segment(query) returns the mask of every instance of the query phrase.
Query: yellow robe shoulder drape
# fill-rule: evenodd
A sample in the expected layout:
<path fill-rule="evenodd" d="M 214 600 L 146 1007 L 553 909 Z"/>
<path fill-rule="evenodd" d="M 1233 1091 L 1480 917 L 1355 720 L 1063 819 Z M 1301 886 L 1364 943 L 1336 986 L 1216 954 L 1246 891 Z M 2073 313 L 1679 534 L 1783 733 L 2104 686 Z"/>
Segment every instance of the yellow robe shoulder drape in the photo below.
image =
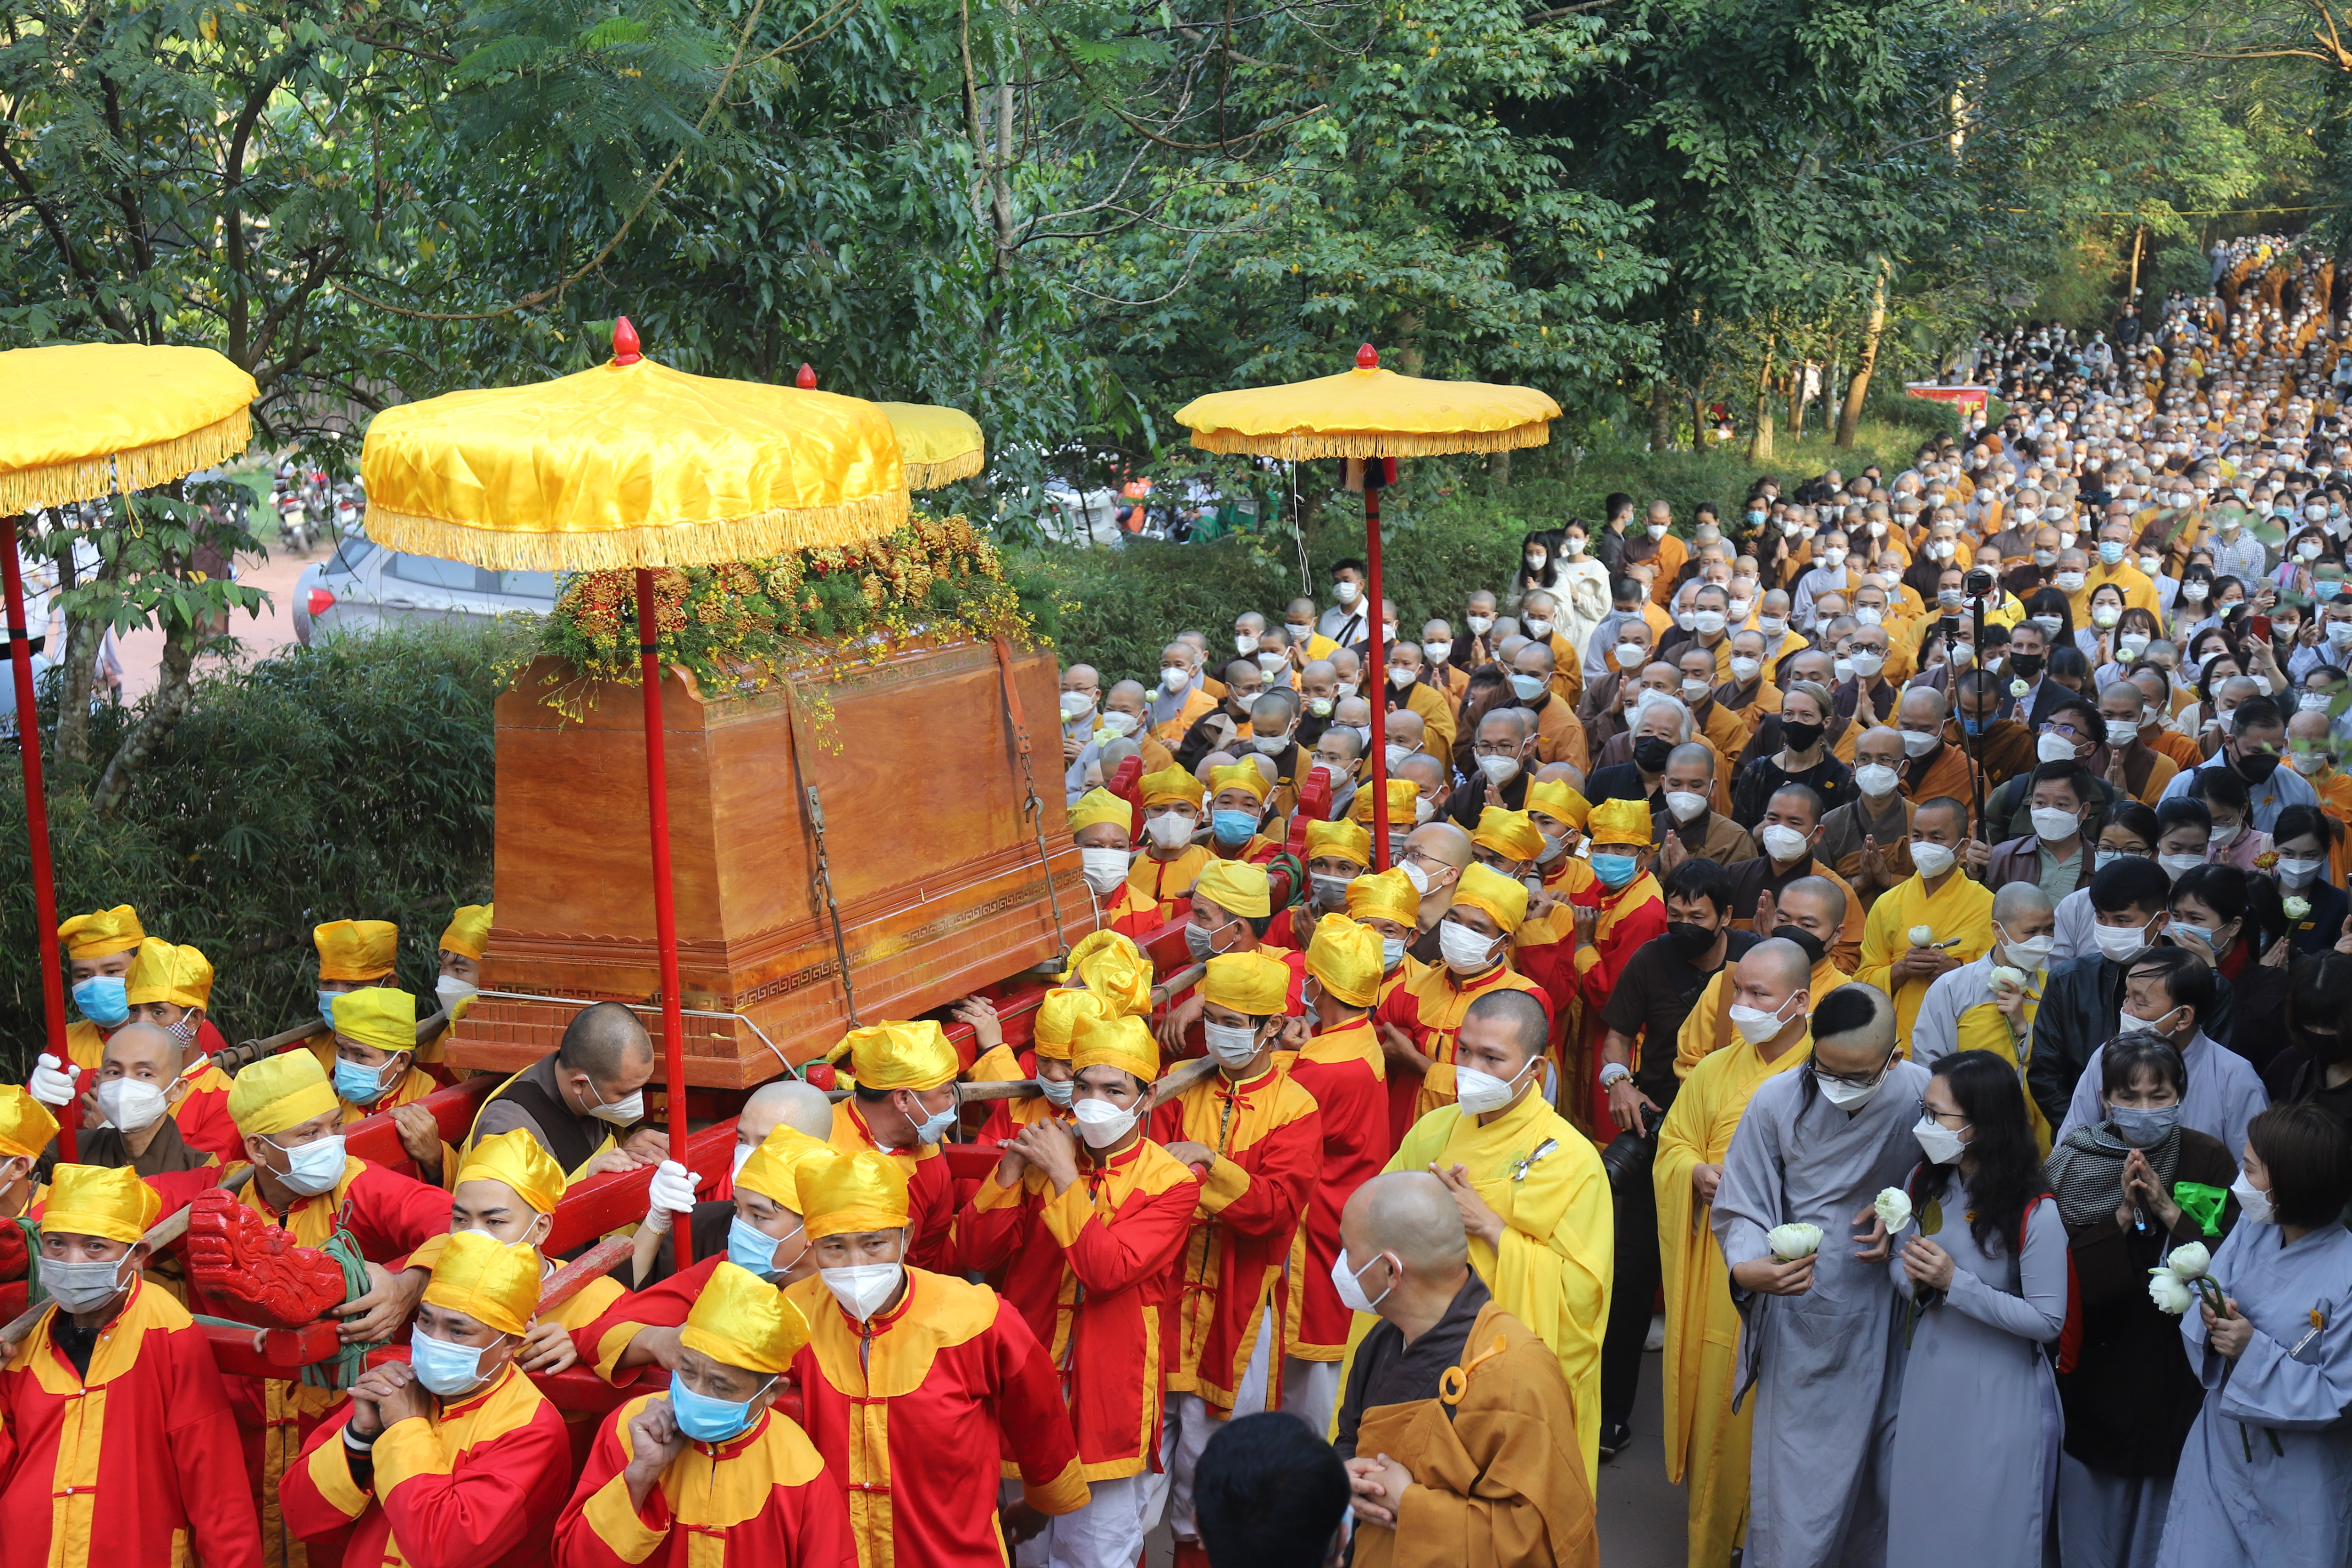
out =
<path fill-rule="evenodd" d="M 1948 873 L 1943 886 L 1931 893 L 1918 874 L 1877 899 L 1866 920 L 1860 963 L 1853 978 L 1887 992 L 1895 1005 L 1898 1047 L 1906 1059 L 1909 1058 L 1911 1030 L 1930 981 L 1914 975 L 1895 985 L 1891 968 L 1912 946 L 1908 934 L 1915 926 L 1927 926 L 1937 942 L 1958 938 L 1957 945 L 1947 950 L 1964 964 L 1983 956 L 1992 945 L 1991 892 L 1957 868 Z"/>

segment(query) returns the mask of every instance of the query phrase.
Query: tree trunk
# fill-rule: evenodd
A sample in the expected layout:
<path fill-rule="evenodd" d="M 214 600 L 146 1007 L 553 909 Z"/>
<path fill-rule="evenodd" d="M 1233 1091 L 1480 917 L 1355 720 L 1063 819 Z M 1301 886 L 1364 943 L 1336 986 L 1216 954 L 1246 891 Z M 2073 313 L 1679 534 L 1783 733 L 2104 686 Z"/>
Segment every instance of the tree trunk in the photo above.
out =
<path fill-rule="evenodd" d="M 1763 363 L 1756 387 L 1754 426 L 1748 454 L 1749 464 L 1758 465 L 1773 461 L 1775 455 L 1775 413 L 1772 401 L 1772 374 L 1777 334 L 1768 334 Z"/>
<path fill-rule="evenodd" d="M 1666 380 L 1661 379 L 1653 383 L 1650 410 L 1650 448 L 1653 452 L 1663 453 L 1670 450 L 1674 421 L 1673 391 Z"/>
<path fill-rule="evenodd" d="M 1854 446 L 1861 414 L 1873 374 L 1885 318 L 1885 297 L 1892 259 L 1882 256 L 1855 373 L 1849 384 L 1837 424 L 1834 445 L 1846 449 Z"/>
<path fill-rule="evenodd" d="M 1501 450 L 1493 454 L 1488 467 L 1492 486 L 1496 489 L 1508 489 L 1511 481 L 1511 471 L 1512 451 Z"/>
<path fill-rule="evenodd" d="M 96 667 L 105 628 L 92 618 L 68 616 L 63 680 L 53 750 L 60 763 L 85 768 L 89 763 L 89 726 Z"/>
<path fill-rule="evenodd" d="M 191 675 L 197 630 L 184 627 L 169 633 L 164 647 L 159 686 L 141 718 L 110 761 L 92 797 L 92 809 L 102 814 L 110 813 L 127 798 L 133 773 L 144 766 L 184 715 L 191 697 Z"/>

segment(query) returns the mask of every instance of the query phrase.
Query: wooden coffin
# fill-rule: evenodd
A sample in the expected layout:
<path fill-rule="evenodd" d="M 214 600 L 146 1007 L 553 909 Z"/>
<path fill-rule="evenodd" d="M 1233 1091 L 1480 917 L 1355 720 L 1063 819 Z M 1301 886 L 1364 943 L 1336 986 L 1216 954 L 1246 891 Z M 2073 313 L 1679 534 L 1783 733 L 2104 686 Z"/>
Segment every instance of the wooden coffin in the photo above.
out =
<path fill-rule="evenodd" d="M 1023 815 L 1028 793 L 993 644 L 960 641 L 922 645 L 794 684 L 802 771 L 823 802 L 826 856 L 860 1021 L 910 1017 L 1055 955 L 1094 925 L 1093 908 L 1066 826 L 1059 734 L 1057 664 L 1050 653 L 1014 654 L 1013 673 L 1029 732 L 1041 823 Z M 783 685 L 712 695 L 675 667 L 662 687 L 688 1081 L 706 1087 L 747 1087 L 835 1046 L 852 1022 L 816 869 L 816 840 L 793 783 L 794 723 Z M 575 1001 L 482 997 L 456 1028 L 446 1057 L 457 1067 L 513 1071 L 553 1049 L 582 999 L 658 1004 L 642 694 L 632 685 L 595 685 L 582 719 L 568 719 L 541 700 L 570 670 L 543 658 L 497 703 L 495 921 L 483 965 L 483 989 Z"/>

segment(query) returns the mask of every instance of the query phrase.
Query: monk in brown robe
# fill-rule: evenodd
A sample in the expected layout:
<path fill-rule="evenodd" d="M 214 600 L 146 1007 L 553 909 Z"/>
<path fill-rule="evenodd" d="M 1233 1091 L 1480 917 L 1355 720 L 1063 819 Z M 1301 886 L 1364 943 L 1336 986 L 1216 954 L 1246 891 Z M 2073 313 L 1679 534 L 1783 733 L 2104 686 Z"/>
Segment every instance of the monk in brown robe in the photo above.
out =
<path fill-rule="evenodd" d="M 1526 1325 L 1496 1306 L 1469 1263 L 1466 1228 L 1456 1198 L 1433 1173 L 1401 1171 L 1371 1179 L 1351 1195 L 1341 1215 L 1343 1299 L 1380 1317 L 1356 1347 L 1338 1417 L 1335 1447 L 1346 1464 L 1355 1500 L 1355 1568 L 1456 1568 L 1466 1563 L 1507 1568 L 1598 1568 L 1594 1503 L 1577 1442 L 1575 1411 L 1557 1357 Z"/>

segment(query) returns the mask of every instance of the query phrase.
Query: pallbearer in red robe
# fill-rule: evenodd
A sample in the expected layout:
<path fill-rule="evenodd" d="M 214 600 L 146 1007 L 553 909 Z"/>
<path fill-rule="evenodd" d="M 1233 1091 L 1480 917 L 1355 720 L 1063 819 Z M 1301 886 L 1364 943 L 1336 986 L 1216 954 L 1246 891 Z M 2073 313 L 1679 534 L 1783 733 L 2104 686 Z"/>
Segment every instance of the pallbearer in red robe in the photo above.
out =
<path fill-rule="evenodd" d="M 1067 823 L 1080 854 L 1085 876 L 1107 930 L 1131 937 L 1145 934 L 1166 923 L 1160 917 L 1159 901 L 1129 880 L 1133 864 L 1131 805 L 1100 787 L 1087 792 L 1068 807 Z"/>
<path fill-rule="evenodd" d="M 1003 1291 L 1058 1368 L 1090 1501 L 1050 1521 L 1048 1544 L 1055 1561 L 1129 1564 L 1143 1550 L 1149 1472 L 1156 1467 L 1161 1402 L 1175 1346 L 1173 1264 L 1184 1243 L 1199 1188 L 1192 1172 L 1147 1137 L 1140 1115 L 1159 1063 L 1157 1045 L 1141 1017 L 1080 1019 L 1074 1040 L 1074 1126 L 1046 1121 L 1022 1130 L 960 1216 L 959 1256 L 973 1268 L 1006 1268 Z"/>
<path fill-rule="evenodd" d="M 829 1055 L 829 1059 L 845 1059 L 856 1086 L 853 1096 L 835 1104 L 831 1145 L 843 1152 L 877 1152 L 892 1158 L 908 1178 L 913 1226 L 909 1262 L 920 1268 L 943 1268 L 955 1210 L 953 1185 L 939 1144 L 957 1119 L 959 1103 L 955 1083 L 961 1061 L 938 1022 L 920 1020 L 854 1028 Z"/>
<path fill-rule="evenodd" d="M 200 1558 L 206 1568 L 257 1568 L 260 1560 L 253 1500 L 238 1462 L 235 1425 L 209 1346 L 184 1307 L 140 1276 L 147 1250 L 142 1236 L 161 1214 L 163 1201 L 131 1170 L 57 1166 L 40 1226 L 41 1268 L 54 1303 L 0 1366 L 0 1564 L 6 1568 L 143 1568 Z"/>
<path fill-rule="evenodd" d="M 1421 896 L 1406 872 L 1399 866 L 1387 871 L 1358 877 L 1349 885 L 1346 911 L 1349 917 L 1370 929 L 1381 939 L 1381 972 L 1378 1006 L 1386 1003 L 1393 993 L 1424 973 L 1426 967 L 1406 950 L 1419 933 L 1417 925 Z"/>
<path fill-rule="evenodd" d="M 1007 1550 L 998 1521 L 1000 1461 L 1011 1463 L 1024 1482 L 1024 1500 L 1007 1510 L 1019 1534 L 1035 1534 L 1044 1519 L 1083 1508 L 1089 1495 L 1055 1367 L 1018 1311 L 983 1287 L 905 1265 L 909 1210 L 905 1175 L 898 1162 L 871 1152 L 806 1159 L 796 1172 L 802 1214 L 820 1274 L 784 1291 L 811 1324 L 811 1342 L 793 1360 L 793 1378 L 803 1393 L 805 1426 L 835 1481 L 845 1489 L 861 1568 L 1003 1568 Z"/>
<path fill-rule="evenodd" d="M 342 1560 L 352 1564 L 399 1564 L 405 1568 L 523 1568 L 550 1562 L 552 1530 L 570 1488 L 570 1448 L 561 1415 L 514 1363 L 540 1296 L 540 1257 L 533 1247 L 506 1246 L 480 1231 L 448 1237 L 418 1306 L 409 1363 L 385 1362 L 354 1381 L 346 1407 L 313 1434 L 283 1484 L 283 1511 L 290 1531 L 306 1539 L 350 1531 Z"/>
<path fill-rule="evenodd" d="M 808 1342 L 809 1327 L 797 1308 L 763 1279 L 724 1260 L 716 1265 L 685 1323 L 669 1394 L 639 1396 L 609 1414 L 556 1531 L 555 1563 L 564 1568 L 856 1568 L 845 1495 L 803 1430 L 774 1405 L 792 1362 Z"/>
<path fill-rule="evenodd" d="M 1276 1300 L 1282 1321 L 1280 1404 L 1320 1432 L 1328 1427 L 1353 1315 L 1339 1300 L 1329 1273 L 1339 1249 L 1339 1217 L 1352 1192 L 1381 1170 L 1391 1153 L 1384 1058 L 1369 1016 L 1381 984 L 1382 941 L 1370 927 L 1341 915 L 1327 915 L 1316 928 L 1306 952 L 1307 1022 L 1313 1032 L 1297 1052 L 1290 1074 L 1318 1105 L 1321 1143 L 1307 1201 Z"/>

